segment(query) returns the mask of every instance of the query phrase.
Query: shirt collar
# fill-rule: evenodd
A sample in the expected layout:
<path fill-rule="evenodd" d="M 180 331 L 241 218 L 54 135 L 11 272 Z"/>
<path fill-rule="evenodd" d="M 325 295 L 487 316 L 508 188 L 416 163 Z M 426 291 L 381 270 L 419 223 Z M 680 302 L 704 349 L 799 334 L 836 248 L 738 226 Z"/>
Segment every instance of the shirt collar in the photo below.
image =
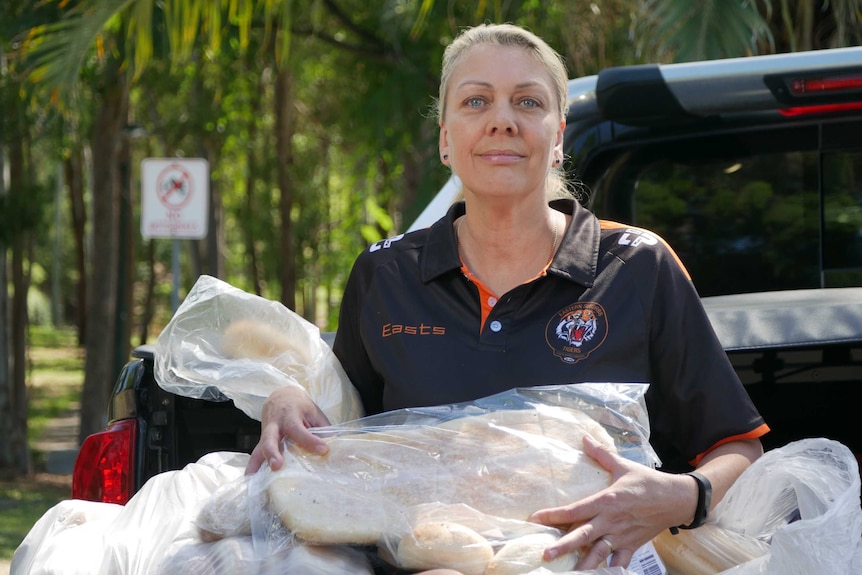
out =
<path fill-rule="evenodd" d="M 600 236 L 600 224 L 594 215 L 574 200 L 563 199 L 555 200 L 550 204 L 554 209 L 572 216 L 572 221 L 550 266 L 548 272 L 588 287 L 593 285 L 597 271 Z M 427 283 L 448 272 L 460 269 L 461 265 L 453 226 L 456 219 L 465 214 L 465 205 L 462 200 L 453 204 L 444 216 L 430 227 L 425 248 L 422 252 L 420 264 L 423 283 Z"/>
<path fill-rule="evenodd" d="M 454 269 L 460 269 L 461 265 L 458 253 L 457 242 L 453 226 L 456 219 L 465 213 L 465 205 L 463 200 L 452 204 L 445 215 L 431 226 L 425 248 L 422 252 L 420 261 L 422 280 L 425 284 Z"/>
<path fill-rule="evenodd" d="M 593 287 L 598 268 L 599 248 L 601 237 L 601 227 L 598 219 L 588 210 L 574 200 L 569 199 L 553 200 L 550 205 L 555 209 L 572 216 L 572 222 L 568 227 L 558 250 L 549 268 L 548 272 L 588 287 Z"/>

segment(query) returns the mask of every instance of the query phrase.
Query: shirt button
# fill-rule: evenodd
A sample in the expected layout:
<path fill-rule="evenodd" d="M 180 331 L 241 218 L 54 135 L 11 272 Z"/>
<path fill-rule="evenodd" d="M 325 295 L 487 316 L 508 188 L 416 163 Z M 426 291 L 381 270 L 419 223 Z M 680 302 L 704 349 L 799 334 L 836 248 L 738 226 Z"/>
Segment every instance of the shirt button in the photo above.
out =
<path fill-rule="evenodd" d="M 489 307 L 494 307 L 498 301 L 496 297 L 492 296 L 488 296 L 487 303 Z"/>
<path fill-rule="evenodd" d="M 491 331 L 496 333 L 501 331 L 502 330 L 502 326 L 501 322 L 495 320 L 490 323 L 490 327 Z"/>

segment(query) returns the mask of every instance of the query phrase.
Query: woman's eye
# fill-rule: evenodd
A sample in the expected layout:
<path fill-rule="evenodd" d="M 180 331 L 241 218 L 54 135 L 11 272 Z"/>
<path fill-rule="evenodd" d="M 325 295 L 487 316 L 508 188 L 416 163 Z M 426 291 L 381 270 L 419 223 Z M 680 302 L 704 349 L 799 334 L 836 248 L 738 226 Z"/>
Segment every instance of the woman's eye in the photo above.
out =
<path fill-rule="evenodd" d="M 542 107 L 540 103 L 537 99 L 531 98 L 524 98 L 521 102 L 521 106 L 528 108 L 537 108 Z"/>
<path fill-rule="evenodd" d="M 466 104 L 468 107 L 475 108 L 481 107 L 484 103 L 484 99 L 477 97 L 471 97 L 466 100 Z"/>

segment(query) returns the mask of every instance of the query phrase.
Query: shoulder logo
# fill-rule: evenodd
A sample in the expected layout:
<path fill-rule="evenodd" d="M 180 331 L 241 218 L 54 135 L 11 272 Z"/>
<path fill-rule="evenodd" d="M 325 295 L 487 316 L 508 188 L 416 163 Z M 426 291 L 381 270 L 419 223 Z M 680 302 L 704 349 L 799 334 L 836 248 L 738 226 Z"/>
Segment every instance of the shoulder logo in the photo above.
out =
<path fill-rule="evenodd" d="M 579 302 L 568 306 L 555 314 L 548 323 L 546 329 L 546 340 L 556 356 L 566 363 L 576 363 L 586 358 L 604 342 L 608 332 L 608 322 L 604 308 L 597 302 Z"/>
<path fill-rule="evenodd" d="M 654 234 L 644 229 L 632 228 L 627 228 L 621 235 L 618 241 L 618 245 L 623 245 L 636 247 L 642 244 L 649 245 L 656 245 L 659 240 Z"/>
<path fill-rule="evenodd" d="M 371 252 L 375 252 L 381 249 L 385 249 L 390 247 L 393 243 L 398 241 L 404 237 L 404 234 L 399 234 L 399 235 L 383 240 L 374 244 L 370 246 L 369 251 Z"/>

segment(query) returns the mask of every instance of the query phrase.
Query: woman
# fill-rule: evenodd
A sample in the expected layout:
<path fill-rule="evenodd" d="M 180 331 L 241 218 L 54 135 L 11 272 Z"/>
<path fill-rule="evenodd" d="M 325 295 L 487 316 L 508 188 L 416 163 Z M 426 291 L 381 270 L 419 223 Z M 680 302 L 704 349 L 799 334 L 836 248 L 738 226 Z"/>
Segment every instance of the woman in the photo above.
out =
<path fill-rule="evenodd" d="M 531 519 L 568 532 L 545 552 L 546 559 L 581 550 L 577 569 L 594 569 L 612 555 L 610 565 L 627 567 L 635 550 L 665 529 L 700 524 L 708 510 L 708 485 L 715 504 L 747 466 L 763 453 L 759 438 L 768 431 L 720 347 L 685 269 L 670 248 L 648 231 L 600 221 L 570 198 L 553 200 L 565 190 L 560 174 L 565 117 L 567 72 L 559 56 L 547 44 L 525 30 L 509 25 L 484 25 L 464 31 L 445 51 L 438 105 L 440 159 L 462 180 L 464 198 L 432 227 L 375 245 L 358 257 L 345 291 L 334 349 L 370 414 L 404 407 L 469 401 L 514 387 L 593 381 L 646 382 L 652 442 L 665 465 L 661 471 L 630 462 L 589 441 L 584 450 L 612 473 L 614 481 L 606 490 L 561 508 L 537 510 Z M 290 388 L 273 393 L 264 408 L 261 439 L 248 468 L 253 472 L 266 459 L 275 470 L 283 464 L 278 447 L 283 436 L 312 451 L 325 452 L 325 444 L 307 430 L 328 422 L 307 396 Z M 699 475 L 677 474 L 691 463 Z"/>

